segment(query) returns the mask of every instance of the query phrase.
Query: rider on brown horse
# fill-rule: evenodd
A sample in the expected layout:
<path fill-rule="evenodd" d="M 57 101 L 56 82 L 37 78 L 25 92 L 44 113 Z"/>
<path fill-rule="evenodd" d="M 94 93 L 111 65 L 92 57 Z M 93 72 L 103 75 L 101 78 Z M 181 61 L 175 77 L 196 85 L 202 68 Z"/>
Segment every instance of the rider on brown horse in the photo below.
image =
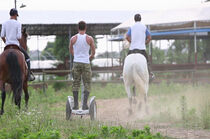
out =
<path fill-rule="evenodd" d="M 31 77 L 30 64 L 30 58 L 26 52 L 23 48 L 27 49 L 27 47 L 21 38 L 21 22 L 20 24 L 17 20 L 18 12 L 15 8 L 11 9 L 9 15 L 10 13 L 10 19 L 5 22 L 2 24 L 1 37 L 4 42 L 6 45 L 7 46 L 18 46 L 23 54 L 24 54 L 25 58 L 28 68 L 28 81 L 32 81 L 36 79 L 33 77 Z"/>

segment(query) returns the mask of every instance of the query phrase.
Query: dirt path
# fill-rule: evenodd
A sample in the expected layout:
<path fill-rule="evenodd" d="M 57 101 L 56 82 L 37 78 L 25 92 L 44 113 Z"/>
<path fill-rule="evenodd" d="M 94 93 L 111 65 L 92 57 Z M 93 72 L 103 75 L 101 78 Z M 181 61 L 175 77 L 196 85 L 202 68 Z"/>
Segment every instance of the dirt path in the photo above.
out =
<path fill-rule="evenodd" d="M 124 125 L 128 124 L 135 128 L 143 129 L 144 125 L 149 125 L 151 128 L 151 132 L 156 133 L 156 132 L 160 132 L 164 135 L 166 135 L 174 138 L 195 139 L 209 139 L 210 137 L 210 131 L 200 130 L 189 129 L 181 128 L 176 128 L 171 125 L 172 124 L 160 123 L 154 123 L 146 122 L 140 123 L 139 121 L 142 117 L 146 117 L 146 115 L 136 115 L 139 114 L 145 114 L 143 111 L 140 113 L 135 112 L 137 110 L 136 106 L 133 106 L 133 115 L 131 116 L 127 116 L 128 104 L 128 99 L 126 98 L 124 99 L 118 99 L 100 100 L 96 100 L 97 102 L 97 118 L 105 122 L 110 122 L 120 124 L 124 124 Z"/>

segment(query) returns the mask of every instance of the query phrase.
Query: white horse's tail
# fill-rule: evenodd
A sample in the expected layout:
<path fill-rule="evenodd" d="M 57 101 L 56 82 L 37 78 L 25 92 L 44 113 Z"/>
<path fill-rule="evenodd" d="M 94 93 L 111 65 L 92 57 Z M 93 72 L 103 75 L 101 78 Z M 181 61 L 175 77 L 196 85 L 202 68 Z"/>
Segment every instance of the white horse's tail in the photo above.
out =
<path fill-rule="evenodd" d="M 149 85 L 147 83 L 148 81 L 146 80 L 145 73 L 141 71 L 137 63 L 138 62 L 134 62 L 131 67 L 132 75 L 132 76 L 134 80 L 135 86 L 136 87 L 138 92 L 141 94 L 147 93 L 147 91 L 146 91 L 148 87 L 145 86 Z"/>

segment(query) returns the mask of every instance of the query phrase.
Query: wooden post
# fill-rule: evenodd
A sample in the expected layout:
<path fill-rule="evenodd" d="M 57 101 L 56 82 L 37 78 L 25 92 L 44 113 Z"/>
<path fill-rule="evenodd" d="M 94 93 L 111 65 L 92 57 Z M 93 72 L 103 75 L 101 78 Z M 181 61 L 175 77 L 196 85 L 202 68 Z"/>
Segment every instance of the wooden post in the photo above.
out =
<path fill-rule="evenodd" d="M 45 95 L 45 71 L 46 70 L 42 69 L 43 77 L 42 76 L 43 88 L 43 92 Z"/>

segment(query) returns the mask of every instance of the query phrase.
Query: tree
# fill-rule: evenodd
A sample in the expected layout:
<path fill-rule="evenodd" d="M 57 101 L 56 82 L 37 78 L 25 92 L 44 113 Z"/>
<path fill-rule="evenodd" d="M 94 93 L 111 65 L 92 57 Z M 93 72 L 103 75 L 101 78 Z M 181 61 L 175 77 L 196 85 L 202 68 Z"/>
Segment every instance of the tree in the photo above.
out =
<path fill-rule="evenodd" d="M 69 48 L 69 37 L 67 36 L 56 36 L 54 46 L 53 53 L 56 57 L 59 61 L 60 60 L 64 62 L 64 67 L 65 69 L 69 69 L 69 55 L 70 57 Z"/>
<path fill-rule="evenodd" d="M 119 58 L 119 53 L 115 51 L 113 52 L 109 52 L 105 51 L 107 52 L 102 53 L 97 56 L 99 58 L 112 58 L 113 55 L 113 58 Z"/>
<path fill-rule="evenodd" d="M 53 54 L 54 44 L 54 42 L 47 42 L 47 45 L 43 51 L 43 52 L 47 52 L 51 54 Z"/>
<path fill-rule="evenodd" d="M 188 40 L 175 40 L 169 48 L 167 55 L 168 59 L 168 62 L 171 64 L 176 63 L 180 64 L 184 63 L 188 63 L 188 47 L 190 47 L 187 41 Z"/>
<path fill-rule="evenodd" d="M 157 47 L 153 47 L 152 50 L 152 64 L 164 64 L 165 56 L 165 55 L 164 51 L 160 49 Z M 149 56 L 149 54 L 148 51 L 149 52 L 147 48 L 147 53 Z"/>
<path fill-rule="evenodd" d="M 55 55 L 58 60 L 62 60 L 62 61 L 66 59 L 67 58 L 69 58 L 69 37 L 67 36 L 56 36 L 54 44 L 53 54 Z"/>
<path fill-rule="evenodd" d="M 41 55 L 46 57 L 48 61 L 49 60 L 54 60 L 55 59 L 53 55 L 54 43 L 55 42 L 47 42 L 47 46 L 45 48 L 41 53 Z"/>

